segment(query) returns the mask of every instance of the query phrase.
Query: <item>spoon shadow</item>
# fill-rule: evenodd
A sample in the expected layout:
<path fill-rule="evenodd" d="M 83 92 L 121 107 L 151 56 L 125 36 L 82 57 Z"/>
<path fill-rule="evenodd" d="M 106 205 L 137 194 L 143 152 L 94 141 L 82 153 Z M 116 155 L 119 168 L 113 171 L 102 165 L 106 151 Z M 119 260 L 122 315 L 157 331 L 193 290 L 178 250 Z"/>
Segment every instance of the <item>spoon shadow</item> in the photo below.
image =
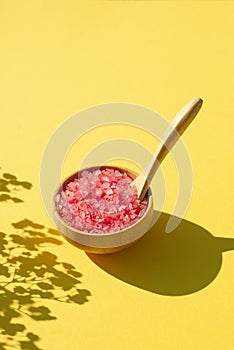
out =
<path fill-rule="evenodd" d="M 163 212 L 152 228 L 135 244 L 129 248 L 118 253 L 107 255 L 103 255 L 87 254 L 90 259 L 98 266 L 108 273 L 125 282 L 145 290 L 162 295 L 171 296 L 178 296 L 190 294 L 198 291 L 209 285 L 215 278 L 219 272 L 222 265 L 222 253 L 230 250 L 234 250 L 234 238 L 229 238 L 215 237 L 201 226 L 186 220 L 182 220 L 178 227 L 170 234 L 165 234 L 165 229 L 170 215 Z M 153 215 L 157 215 L 156 211 Z"/>

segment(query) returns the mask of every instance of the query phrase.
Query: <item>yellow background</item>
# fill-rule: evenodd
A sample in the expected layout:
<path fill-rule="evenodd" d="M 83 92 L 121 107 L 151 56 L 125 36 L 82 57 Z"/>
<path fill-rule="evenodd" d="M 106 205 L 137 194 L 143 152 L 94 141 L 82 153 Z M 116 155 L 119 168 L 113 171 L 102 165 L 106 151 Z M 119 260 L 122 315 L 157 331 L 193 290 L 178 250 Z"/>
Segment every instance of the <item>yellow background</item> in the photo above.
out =
<path fill-rule="evenodd" d="M 0 64 L 1 166 L 3 170 L 33 183 L 32 190 L 22 192 L 23 204 L 1 203 L 1 229 L 7 229 L 10 224 L 26 217 L 48 227 L 52 226 L 41 201 L 39 185 L 39 169 L 44 147 L 55 129 L 67 118 L 81 110 L 97 104 L 111 102 L 129 102 L 144 105 L 171 119 L 184 103 L 196 96 L 204 98 L 204 104 L 195 122 L 183 137 L 192 161 L 195 180 L 192 200 L 185 218 L 203 227 L 215 236 L 234 238 L 233 227 L 233 181 L 234 43 L 234 1 L 63 1 L 0 1 Z M 177 349 L 232 350 L 234 342 L 234 251 L 224 252 L 222 267 L 217 276 L 210 284 L 196 292 L 180 296 L 165 296 L 145 290 L 124 282 L 101 269 L 84 253 L 65 242 L 53 250 L 59 258 L 74 265 L 82 273 L 81 286 L 92 293 L 84 305 L 46 302 L 58 319 L 44 322 L 24 320 L 31 330 L 40 336 L 39 347 L 46 350 L 81 349 L 148 349 L 173 350 Z M 170 212 L 175 199 L 175 173 L 168 159 L 163 166 L 169 190 L 166 211 Z M 73 167 L 71 156 L 66 169 Z M 89 143 L 85 141 L 85 146 L 88 151 Z"/>

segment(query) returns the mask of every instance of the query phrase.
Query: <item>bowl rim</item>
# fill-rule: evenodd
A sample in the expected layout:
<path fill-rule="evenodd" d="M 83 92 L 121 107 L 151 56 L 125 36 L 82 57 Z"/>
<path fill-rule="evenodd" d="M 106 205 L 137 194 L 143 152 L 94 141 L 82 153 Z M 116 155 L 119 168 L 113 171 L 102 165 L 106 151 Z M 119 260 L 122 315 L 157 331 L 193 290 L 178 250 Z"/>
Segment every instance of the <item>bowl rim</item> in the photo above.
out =
<path fill-rule="evenodd" d="M 100 233 L 81 231 L 67 224 L 62 218 L 57 211 L 55 197 L 60 193 L 63 188 L 77 176 L 79 172 L 87 170 L 96 169 L 104 169 L 106 168 L 119 169 L 124 172 L 124 171 L 130 176 L 136 177 L 139 174 L 132 170 L 125 167 L 115 166 L 103 165 L 101 166 L 93 166 L 79 170 L 74 173 L 61 182 L 56 191 L 53 197 L 53 213 L 56 221 L 57 220 L 64 226 L 68 229 L 80 235 L 95 237 L 103 237 L 103 236 L 107 237 L 115 235 L 122 233 L 131 229 L 136 225 L 140 223 L 146 216 L 153 205 L 153 198 L 151 189 L 149 187 L 144 198 L 148 199 L 147 200 L 147 207 L 143 215 L 137 221 L 121 230 L 115 231 L 114 232 Z"/>

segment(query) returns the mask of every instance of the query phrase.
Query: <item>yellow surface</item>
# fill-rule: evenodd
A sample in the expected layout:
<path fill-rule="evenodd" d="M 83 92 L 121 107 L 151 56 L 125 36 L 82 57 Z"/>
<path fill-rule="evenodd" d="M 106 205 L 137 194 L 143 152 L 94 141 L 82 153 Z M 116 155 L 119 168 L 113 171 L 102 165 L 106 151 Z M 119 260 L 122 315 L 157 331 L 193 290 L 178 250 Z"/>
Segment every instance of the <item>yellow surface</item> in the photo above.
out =
<path fill-rule="evenodd" d="M 80 349 L 98 349 L 221 350 L 232 350 L 234 342 L 234 261 L 233 240 L 230 240 L 222 261 L 220 252 L 213 256 L 213 247 L 203 238 L 208 234 L 205 229 L 214 236 L 234 239 L 233 224 L 233 123 L 234 101 L 233 91 L 234 81 L 234 1 L 71 1 L 0 1 L 0 56 L 1 170 L 33 184 L 32 190 L 22 189 L 17 195 L 24 203 L 1 202 L 1 231 L 8 234 L 17 232 L 10 224 L 26 218 L 47 227 L 53 226 L 46 214 L 41 201 L 39 185 L 39 169 L 44 147 L 55 129 L 67 118 L 81 110 L 97 104 L 111 102 L 130 102 L 146 106 L 159 112 L 170 120 L 182 105 L 195 96 L 201 96 L 204 100 L 204 105 L 196 121 L 183 137 L 191 158 L 194 172 L 194 190 L 191 203 L 184 219 L 197 224 L 200 228 L 183 221 L 182 240 L 175 238 L 175 244 L 166 244 L 165 237 L 151 242 L 158 243 L 155 251 L 160 257 L 158 262 L 151 244 L 146 242 L 117 258 L 94 259 L 62 240 L 63 244 L 46 243 L 46 247 L 38 247 L 56 255 L 60 261 L 72 264 L 82 275 L 78 288 L 87 290 L 91 293 L 86 302 L 69 303 L 43 299 L 39 305 L 46 305 L 56 319 L 50 320 L 34 320 L 22 313 L 9 322 L 27 325 L 23 340 L 28 341 L 27 331 L 36 334 L 41 338 L 35 342 L 38 348 L 47 350 Z M 169 159 L 163 166 L 168 188 L 166 211 L 170 212 L 175 199 L 177 184 L 172 164 Z M 10 349 L 19 348 L 19 333 L 6 341 Z M 73 157 L 68 156 L 65 172 L 72 168 Z M 169 288 L 163 285 L 163 272 L 171 281 Z M 181 270 L 179 286 L 176 279 L 176 266 Z M 87 148 L 93 141 L 92 137 L 83 142 Z M 180 252 L 186 260 L 173 261 L 173 257 L 179 259 Z M 3 318 L 3 328 L 7 326 L 7 320 Z M 188 238 L 187 242 L 183 250 L 183 240 Z M 194 283 L 190 289 L 187 280 Z M 161 251 L 166 247 L 165 257 Z M 34 349 L 31 342 L 28 349 Z"/>

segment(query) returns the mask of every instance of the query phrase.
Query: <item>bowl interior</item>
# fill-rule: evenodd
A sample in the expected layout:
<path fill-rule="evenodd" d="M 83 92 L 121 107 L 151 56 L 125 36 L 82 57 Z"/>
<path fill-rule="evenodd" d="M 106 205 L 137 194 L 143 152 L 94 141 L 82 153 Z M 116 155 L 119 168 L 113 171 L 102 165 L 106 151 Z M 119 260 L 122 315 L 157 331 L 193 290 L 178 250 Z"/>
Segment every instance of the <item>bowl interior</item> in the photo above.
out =
<path fill-rule="evenodd" d="M 57 190 L 54 199 L 54 217 L 55 223 L 59 230 L 69 242 L 88 252 L 101 254 L 114 252 L 125 248 L 132 244 L 142 236 L 147 230 L 150 224 L 153 210 L 152 195 L 151 191 L 149 188 L 145 197 L 147 200 L 147 207 L 145 213 L 133 224 L 121 230 L 113 232 L 103 233 L 92 233 L 84 231 L 81 231 L 67 224 L 60 216 L 55 205 L 55 199 L 56 195 L 65 189 L 68 183 L 72 181 L 79 176 L 79 171 L 67 178 Z M 96 166 L 81 170 L 100 170 L 108 168 L 115 169 L 124 172 L 134 180 L 138 174 L 131 170 L 130 169 L 112 166 Z"/>

